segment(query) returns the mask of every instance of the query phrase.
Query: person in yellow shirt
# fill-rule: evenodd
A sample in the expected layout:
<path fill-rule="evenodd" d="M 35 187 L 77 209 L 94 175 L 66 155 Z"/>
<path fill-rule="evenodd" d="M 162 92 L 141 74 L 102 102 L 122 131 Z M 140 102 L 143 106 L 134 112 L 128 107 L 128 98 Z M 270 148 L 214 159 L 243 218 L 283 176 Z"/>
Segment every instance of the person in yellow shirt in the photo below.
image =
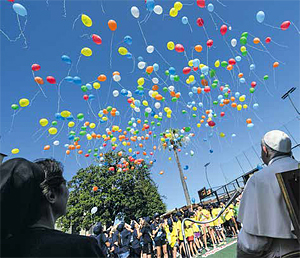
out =
<path fill-rule="evenodd" d="M 182 218 L 182 214 L 179 210 L 173 218 L 174 224 L 174 228 L 176 228 L 178 238 L 179 246 L 179 251 L 182 257 L 183 257 L 183 252 L 185 257 L 186 256 L 184 244 L 182 230 L 182 222 L 181 224 Z"/>
<path fill-rule="evenodd" d="M 184 228 L 185 232 L 185 236 L 187 239 L 190 249 L 192 256 L 199 255 L 199 254 L 196 247 L 194 240 L 193 222 L 189 221 L 185 221 Z M 187 210 L 184 215 L 185 215 L 186 218 L 190 217 L 190 212 Z"/>
<path fill-rule="evenodd" d="M 220 240 L 220 242 L 223 242 L 223 244 L 226 244 L 226 239 L 222 225 L 224 222 L 222 218 L 222 216 L 221 216 L 216 220 L 214 222 L 214 227 L 217 235 Z M 213 218 L 217 217 L 217 216 L 222 209 L 221 208 L 216 205 L 218 204 L 213 204 L 212 215 Z"/>
<path fill-rule="evenodd" d="M 225 220 L 226 220 L 225 224 L 230 230 L 231 231 L 233 232 L 233 237 L 237 237 L 237 234 L 236 233 L 234 221 L 232 219 L 234 216 L 233 206 L 232 204 L 225 210 L 224 215 L 225 213 Z"/>
<path fill-rule="evenodd" d="M 199 252 L 201 253 L 201 252 L 203 245 L 203 244 L 200 237 L 201 237 L 201 234 L 199 226 L 200 224 L 198 225 L 197 223 L 193 223 L 192 226 L 193 226 L 194 236 L 194 240 Z M 191 218 L 195 220 L 197 220 L 197 216 L 196 213 L 193 213 Z"/>

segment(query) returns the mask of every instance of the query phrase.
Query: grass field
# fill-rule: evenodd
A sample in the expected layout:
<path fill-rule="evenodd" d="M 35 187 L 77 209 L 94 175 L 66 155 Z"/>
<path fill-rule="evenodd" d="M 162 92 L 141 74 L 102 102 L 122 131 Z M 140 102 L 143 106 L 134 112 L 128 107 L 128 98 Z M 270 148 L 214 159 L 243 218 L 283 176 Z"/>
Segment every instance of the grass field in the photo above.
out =
<path fill-rule="evenodd" d="M 216 248 L 218 249 L 212 250 L 206 253 L 202 253 L 202 255 L 197 257 L 201 258 L 200 257 L 219 258 L 235 258 L 236 256 L 236 239 L 227 239 L 227 245 Z"/>

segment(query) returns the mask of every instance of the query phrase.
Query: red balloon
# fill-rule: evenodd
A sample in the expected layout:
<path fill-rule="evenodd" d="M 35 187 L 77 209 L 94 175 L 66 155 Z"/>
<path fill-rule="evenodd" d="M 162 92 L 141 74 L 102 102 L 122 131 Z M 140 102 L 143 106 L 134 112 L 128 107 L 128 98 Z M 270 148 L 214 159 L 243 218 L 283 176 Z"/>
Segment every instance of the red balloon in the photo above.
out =
<path fill-rule="evenodd" d="M 84 95 L 83 98 L 84 100 L 88 100 L 89 98 L 89 96 L 88 95 Z"/>
<path fill-rule="evenodd" d="M 101 37 L 95 34 L 92 35 L 92 40 L 98 45 L 102 44 L 102 40 Z"/>
<path fill-rule="evenodd" d="M 14 0 L 7 0 L 10 2 L 14 2 Z"/>
<path fill-rule="evenodd" d="M 221 112 L 220 114 L 222 118 L 223 117 L 225 116 L 225 112 Z"/>
<path fill-rule="evenodd" d="M 265 40 L 266 43 L 270 43 L 271 41 L 271 37 L 267 37 Z"/>
<path fill-rule="evenodd" d="M 226 25 L 222 25 L 220 29 L 220 31 L 221 35 L 225 35 L 227 31 L 227 26 Z"/>
<path fill-rule="evenodd" d="M 196 71 L 198 70 L 198 67 L 193 67 L 193 70 Z"/>
<path fill-rule="evenodd" d="M 212 127 L 216 125 L 214 121 L 210 121 L 209 120 L 208 125 Z"/>
<path fill-rule="evenodd" d="M 183 68 L 183 73 L 186 74 L 187 74 L 191 72 L 191 68 L 190 67 L 187 67 Z"/>
<path fill-rule="evenodd" d="M 41 66 L 38 64 L 33 64 L 31 68 L 33 71 L 36 71 L 40 70 Z"/>
<path fill-rule="evenodd" d="M 225 86 L 221 86 L 220 89 L 220 91 L 223 91 L 224 87 Z"/>
<path fill-rule="evenodd" d="M 205 86 L 204 89 L 204 90 L 206 93 L 210 92 L 210 87 L 209 86 Z"/>
<path fill-rule="evenodd" d="M 197 5 L 201 8 L 205 8 L 205 0 L 197 0 Z"/>
<path fill-rule="evenodd" d="M 230 59 L 229 59 L 228 63 L 231 65 L 235 65 L 236 64 L 236 60 L 232 58 Z"/>
<path fill-rule="evenodd" d="M 281 24 L 280 28 L 283 30 L 287 30 L 289 27 L 291 23 L 289 22 L 291 21 L 285 21 Z"/>
<path fill-rule="evenodd" d="M 207 42 L 207 46 L 210 47 L 213 45 L 213 40 L 209 39 Z"/>
<path fill-rule="evenodd" d="M 197 21 L 196 21 L 198 26 L 202 27 L 204 24 L 204 20 L 202 18 L 198 18 Z"/>
<path fill-rule="evenodd" d="M 128 98 L 130 99 L 127 99 L 127 101 L 130 105 L 133 101 L 132 98 Z"/>
<path fill-rule="evenodd" d="M 89 154 L 85 154 L 85 157 L 89 157 Z"/>
<path fill-rule="evenodd" d="M 140 155 L 140 151 L 136 151 L 137 156 L 139 153 Z"/>
<path fill-rule="evenodd" d="M 252 88 L 256 87 L 257 84 L 254 80 L 252 83 L 251 81 L 251 86 Z"/>
<path fill-rule="evenodd" d="M 183 52 L 184 52 L 184 48 L 183 45 L 179 44 L 176 44 L 175 46 L 175 50 L 180 53 Z"/>
<path fill-rule="evenodd" d="M 52 76 L 47 76 L 46 80 L 51 84 L 55 84 L 56 82 L 55 78 Z"/>

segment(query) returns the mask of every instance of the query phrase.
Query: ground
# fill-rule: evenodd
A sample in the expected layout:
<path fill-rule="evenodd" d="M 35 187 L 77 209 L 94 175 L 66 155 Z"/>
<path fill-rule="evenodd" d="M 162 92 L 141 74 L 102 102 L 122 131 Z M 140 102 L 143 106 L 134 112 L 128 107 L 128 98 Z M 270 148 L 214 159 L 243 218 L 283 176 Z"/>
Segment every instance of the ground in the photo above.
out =
<path fill-rule="evenodd" d="M 235 258 L 236 256 L 236 239 L 227 239 L 227 243 L 225 246 L 221 246 L 216 249 L 205 253 L 203 252 L 201 256 L 197 256 L 200 258 L 200 257 L 219 258 Z"/>

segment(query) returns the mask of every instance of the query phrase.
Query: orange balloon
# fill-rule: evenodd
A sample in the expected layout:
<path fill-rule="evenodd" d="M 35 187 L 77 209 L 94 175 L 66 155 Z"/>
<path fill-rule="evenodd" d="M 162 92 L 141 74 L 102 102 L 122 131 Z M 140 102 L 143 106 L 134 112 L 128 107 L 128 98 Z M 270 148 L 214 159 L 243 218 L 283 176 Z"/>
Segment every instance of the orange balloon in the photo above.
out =
<path fill-rule="evenodd" d="M 86 126 L 89 126 L 90 123 L 87 121 L 83 124 Z"/>
<path fill-rule="evenodd" d="M 203 123 L 204 121 L 204 119 L 202 119 L 201 118 L 200 123 Z"/>
<path fill-rule="evenodd" d="M 260 39 L 256 37 L 256 38 L 253 39 L 253 43 L 255 44 L 259 44 L 260 43 Z"/>
<path fill-rule="evenodd" d="M 36 83 L 40 85 L 44 84 L 44 82 L 42 78 L 40 77 L 35 77 L 34 79 Z"/>
<path fill-rule="evenodd" d="M 163 99 L 163 96 L 159 94 L 155 96 L 155 99 L 160 101 L 161 100 Z"/>
<path fill-rule="evenodd" d="M 231 99 L 232 102 L 235 101 L 235 97 L 232 96 Z"/>
<path fill-rule="evenodd" d="M 146 72 L 149 74 L 151 74 L 153 71 L 153 66 L 149 66 L 146 68 Z"/>
<path fill-rule="evenodd" d="M 225 104 L 224 103 L 220 103 L 220 105 L 222 108 Z"/>
<path fill-rule="evenodd" d="M 238 107 L 236 106 L 238 105 L 234 102 L 230 105 L 234 108 Z"/>
<path fill-rule="evenodd" d="M 111 31 L 115 31 L 117 28 L 117 23 L 113 20 L 109 20 L 108 22 L 108 26 Z"/>
<path fill-rule="evenodd" d="M 76 149 L 80 149 L 81 147 L 81 145 L 77 145 L 76 148 Z"/>
<path fill-rule="evenodd" d="M 203 114 L 201 118 L 204 119 L 206 118 Z"/>
<path fill-rule="evenodd" d="M 70 150 L 66 150 L 66 154 L 69 155 L 70 154 Z"/>
<path fill-rule="evenodd" d="M 233 66 L 232 65 L 228 65 L 227 68 L 227 70 L 231 71 L 233 68 Z"/>
<path fill-rule="evenodd" d="M 118 110 L 116 108 L 111 108 L 113 109 L 110 111 L 115 112 Z"/>
<path fill-rule="evenodd" d="M 105 109 L 103 109 L 103 113 L 106 114 L 108 114 L 108 111 Z"/>
<path fill-rule="evenodd" d="M 174 91 L 170 91 L 170 95 L 173 97 L 175 97 L 176 93 Z"/>
<path fill-rule="evenodd" d="M 274 62 L 273 64 L 273 68 L 275 68 L 279 66 L 279 62 Z"/>
<path fill-rule="evenodd" d="M 159 89 L 158 85 L 153 85 L 152 88 L 153 91 L 157 91 Z"/>
<path fill-rule="evenodd" d="M 186 180 L 187 178 L 185 175 L 184 179 Z"/>
<path fill-rule="evenodd" d="M 46 145 L 45 147 L 44 145 L 44 150 L 49 150 L 50 149 L 50 145 Z"/>
<path fill-rule="evenodd" d="M 98 187 L 96 186 L 94 186 L 93 189 L 94 192 L 98 190 Z"/>
<path fill-rule="evenodd" d="M 101 135 L 99 134 L 97 134 L 97 139 L 100 139 L 101 137 Z"/>
<path fill-rule="evenodd" d="M 208 110 L 206 110 L 206 114 L 209 114 L 211 112 Z"/>
<path fill-rule="evenodd" d="M 246 121 L 247 125 L 248 124 L 252 123 L 252 121 L 249 117 Z"/>
<path fill-rule="evenodd" d="M 79 149 L 78 154 L 82 154 L 83 152 L 84 151 L 80 150 Z"/>
<path fill-rule="evenodd" d="M 140 124 L 141 123 L 141 119 L 138 119 L 137 122 L 138 123 Z"/>
<path fill-rule="evenodd" d="M 164 171 L 160 171 L 159 174 L 162 175 L 164 174 Z"/>
<path fill-rule="evenodd" d="M 200 87 L 197 88 L 197 92 L 199 95 L 202 91 L 202 88 Z"/>
<path fill-rule="evenodd" d="M 157 146 L 153 146 L 153 149 L 156 150 L 157 148 Z"/>
<path fill-rule="evenodd" d="M 107 81 L 106 80 L 106 76 L 102 74 L 100 75 L 99 75 L 97 79 L 101 82 Z"/>
<path fill-rule="evenodd" d="M 239 73 L 238 76 L 240 78 L 244 77 L 243 76 L 243 73 Z"/>
<path fill-rule="evenodd" d="M 208 86 L 208 81 L 206 79 L 202 79 L 201 82 L 202 85 L 204 86 Z"/>
<path fill-rule="evenodd" d="M 115 75 L 119 75 L 121 74 L 117 71 L 116 71 L 115 72 L 114 71 L 112 75 L 114 76 Z"/>
<path fill-rule="evenodd" d="M 202 50 L 202 46 L 200 45 L 196 45 L 195 48 L 196 52 L 201 52 Z"/>
<path fill-rule="evenodd" d="M 223 103 L 225 104 L 229 104 L 230 100 L 228 99 L 224 99 Z"/>
<path fill-rule="evenodd" d="M 179 92 L 175 94 L 175 97 L 178 99 L 181 95 Z"/>

